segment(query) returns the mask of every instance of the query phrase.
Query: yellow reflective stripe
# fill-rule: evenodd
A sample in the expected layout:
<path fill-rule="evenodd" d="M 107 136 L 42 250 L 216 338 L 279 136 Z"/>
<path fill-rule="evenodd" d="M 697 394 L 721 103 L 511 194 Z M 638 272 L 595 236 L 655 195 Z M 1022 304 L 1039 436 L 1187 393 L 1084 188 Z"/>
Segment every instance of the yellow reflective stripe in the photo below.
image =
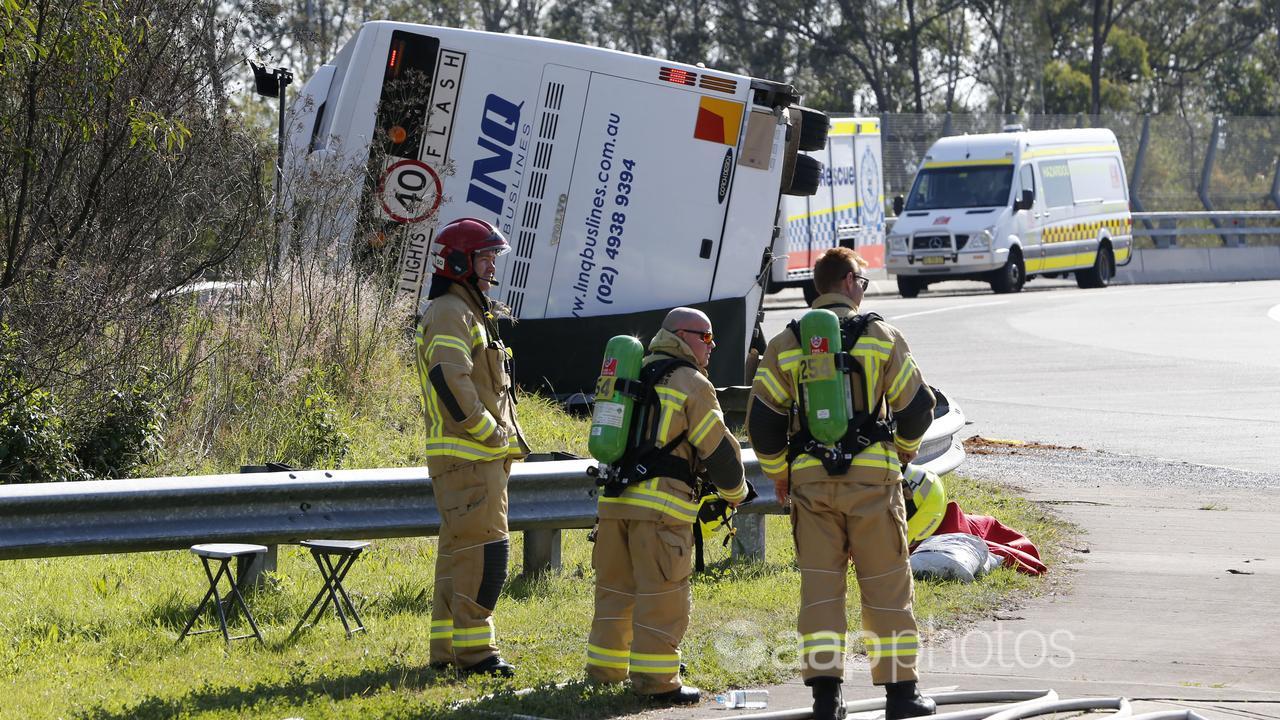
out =
<path fill-rule="evenodd" d="M 625 649 L 621 650 L 602 647 L 588 643 L 587 656 L 587 664 L 610 668 L 624 669 L 628 667 L 629 652 Z"/>
<path fill-rule="evenodd" d="M 471 347 L 461 338 L 455 336 L 443 335 L 437 335 L 431 341 L 428 346 L 427 356 L 432 358 L 437 347 L 456 349 L 470 357 L 471 351 Z"/>
<path fill-rule="evenodd" d="M 990 166 L 1013 165 L 1013 159 L 1010 157 L 1006 158 L 986 159 L 972 159 L 957 161 L 939 161 L 927 162 L 923 165 L 926 169 L 939 168 L 965 167 L 970 166 Z"/>
<path fill-rule="evenodd" d="M 715 427 L 718 420 L 722 422 L 722 415 L 715 410 L 710 410 L 706 415 L 691 432 L 689 436 L 690 441 L 695 445 L 700 445 L 710 432 Z"/>
<path fill-rule="evenodd" d="M 778 357 L 780 367 L 785 371 L 791 371 L 800 364 L 803 354 L 801 350 L 797 349 L 782 351 Z"/>
<path fill-rule="evenodd" d="M 696 520 L 699 505 L 687 501 L 665 492 L 649 489 L 642 486 L 629 488 L 619 497 L 608 497 L 602 496 L 598 499 L 600 504 L 611 504 L 626 505 L 655 510 L 684 521 L 692 523 Z"/>
<path fill-rule="evenodd" d="M 453 634 L 453 626 L 451 618 L 442 620 L 432 620 L 431 625 L 430 639 L 450 638 Z"/>
<path fill-rule="evenodd" d="M 679 661 L 680 657 L 679 653 L 648 654 L 635 652 L 629 652 L 629 657 L 634 660 L 670 661 Z"/>
<path fill-rule="evenodd" d="M 472 344 L 473 347 L 485 345 L 485 339 L 483 330 L 479 324 L 475 324 L 470 327 Z"/>
<path fill-rule="evenodd" d="M 1022 153 L 1022 159 L 1060 155 L 1097 154 L 1119 152 L 1118 145 L 1093 145 L 1091 146 L 1083 146 L 1059 148 L 1044 148 L 1026 151 Z"/>
<path fill-rule="evenodd" d="M 655 673 L 668 673 L 679 672 L 680 654 L 652 654 L 631 652 L 630 657 L 630 668 L 632 672 Z"/>
<path fill-rule="evenodd" d="M 629 664 L 627 660 L 606 660 L 595 657 L 588 653 L 586 664 L 591 665 L 609 668 L 620 669 L 627 669 Z"/>
<path fill-rule="evenodd" d="M 466 430 L 474 437 L 478 440 L 483 442 L 496 431 L 497 425 L 495 421 L 487 411 L 482 411 L 480 419 L 474 425 L 466 426 Z"/>
<path fill-rule="evenodd" d="M 754 380 L 759 382 L 762 387 L 776 403 L 782 404 L 788 401 L 789 398 L 776 377 L 767 367 L 760 367 L 757 371 Z"/>
<path fill-rule="evenodd" d="M 492 626 L 484 626 L 473 628 L 455 628 L 453 635 L 454 638 L 453 643 L 455 647 L 477 647 L 492 644 L 494 635 Z"/>
<path fill-rule="evenodd" d="M 661 411 L 661 417 L 658 429 L 658 440 L 663 443 L 669 440 L 670 427 L 676 412 L 680 410 L 688 395 L 667 387 L 660 387 L 655 388 L 659 396 Z"/>
<path fill-rule="evenodd" d="M 681 404 L 687 398 L 687 394 L 668 387 L 658 386 L 660 387 L 655 388 L 659 396 Z"/>
<path fill-rule="evenodd" d="M 471 460 L 491 460 L 505 458 L 510 452 L 510 446 L 497 448 L 485 446 L 477 442 L 446 436 L 429 437 L 426 443 L 426 456 L 448 456 Z"/>
<path fill-rule="evenodd" d="M 907 354 L 897 376 L 893 381 L 887 394 L 890 403 L 895 403 L 907 386 L 909 381 L 913 376 L 915 365 L 911 356 Z"/>
<path fill-rule="evenodd" d="M 855 456 L 851 463 L 851 467 L 867 467 L 877 469 L 894 469 L 901 466 L 895 454 L 891 455 L 886 451 L 879 449 L 884 447 L 884 443 L 877 443 L 871 447 Z M 816 467 L 822 467 L 821 461 L 812 455 L 806 454 L 800 454 L 792 464 L 792 470 L 801 470 Z"/>
<path fill-rule="evenodd" d="M 757 451 L 757 459 L 760 466 L 766 473 L 777 475 L 783 473 L 786 469 L 786 461 L 785 452 L 776 456 L 768 456 Z"/>
<path fill-rule="evenodd" d="M 874 659 L 889 657 L 908 657 L 918 655 L 919 641 L 918 635 L 912 634 L 905 634 L 900 636 L 881 637 L 864 637 L 863 642 L 869 658 Z"/>
<path fill-rule="evenodd" d="M 747 491 L 745 481 L 732 490 L 725 490 L 718 488 L 716 490 L 718 495 L 725 500 L 731 502 L 739 502 L 746 497 Z"/>
<path fill-rule="evenodd" d="M 896 449 L 897 448 L 906 451 L 915 451 L 920 447 L 923 436 L 913 440 L 909 440 L 895 434 L 894 439 Z"/>
<path fill-rule="evenodd" d="M 820 631 L 801 635 L 801 650 L 802 654 L 821 652 L 830 652 L 843 653 L 845 648 L 845 638 L 843 634 L 835 631 Z"/>

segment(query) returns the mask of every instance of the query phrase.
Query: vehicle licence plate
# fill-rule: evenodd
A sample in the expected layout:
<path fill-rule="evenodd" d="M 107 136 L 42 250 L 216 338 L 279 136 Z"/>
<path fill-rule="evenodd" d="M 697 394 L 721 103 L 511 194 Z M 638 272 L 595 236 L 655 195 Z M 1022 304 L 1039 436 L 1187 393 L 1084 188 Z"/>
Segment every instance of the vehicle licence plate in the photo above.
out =
<path fill-rule="evenodd" d="M 945 258 L 941 256 L 931 256 L 929 257 L 925 257 L 921 259 L 921 263 L 927 265 L 939 265 L 945 263 Z"/>

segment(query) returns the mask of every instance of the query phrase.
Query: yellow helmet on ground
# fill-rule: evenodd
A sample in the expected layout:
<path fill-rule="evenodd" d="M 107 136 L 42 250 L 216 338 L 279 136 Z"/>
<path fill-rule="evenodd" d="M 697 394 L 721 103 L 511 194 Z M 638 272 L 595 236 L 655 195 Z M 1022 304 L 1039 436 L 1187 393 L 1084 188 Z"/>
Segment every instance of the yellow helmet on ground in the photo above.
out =
<path fill-rule="evenodd" d="M 903 471 L 903 492 L 907 513 L 907 529 L 908 541 L 912 543 L 919 542 L 933 534 L 939 526 L 945 514 L 947 503 L 945 487 L 940 478 L 934 473 L 919 466 L 908 464 Z"/>

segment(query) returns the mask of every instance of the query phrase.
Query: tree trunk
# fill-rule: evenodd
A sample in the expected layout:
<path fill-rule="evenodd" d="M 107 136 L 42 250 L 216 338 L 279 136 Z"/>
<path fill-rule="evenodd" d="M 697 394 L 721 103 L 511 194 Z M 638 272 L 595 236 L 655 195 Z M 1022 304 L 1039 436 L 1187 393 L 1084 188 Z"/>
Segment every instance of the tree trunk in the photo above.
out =
<path fill-rule="evenodd" d="M 1108 0 L 1093 0 L 1092 27 L 1092 49 L 1090 69 L 1090 114 L 1095 116 L 1101 113 L 1101 82 L 1103 55 L 1107 32 L 1107 20 L 1110 15 L 1112 2 Z"/>

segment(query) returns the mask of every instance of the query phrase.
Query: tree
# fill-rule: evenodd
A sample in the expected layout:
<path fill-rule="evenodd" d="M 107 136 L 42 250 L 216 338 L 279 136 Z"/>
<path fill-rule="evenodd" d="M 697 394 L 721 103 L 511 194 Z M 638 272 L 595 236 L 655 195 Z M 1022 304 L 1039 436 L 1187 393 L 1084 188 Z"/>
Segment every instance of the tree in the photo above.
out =
<path fill-rule="evenodd" d="M 0 4 L 0 263 L 0 319 L 24 339 L 18 358 L 27 387 L 53 391 L 78 412 L 91 415 L 111 367 L 128 377 L 142 354 L 167 347 L 173 341 L 162 309 L 170 292 L 213 273 L 238 252 L 247 237 L 263 228 L 263 145 L 239 126 L 225 104 L 224 71 L 237 65 L 229 32 L 205 11 L 204 0 L 143 0 L 127 3 L 97 2 L 11 1 Z"/>

